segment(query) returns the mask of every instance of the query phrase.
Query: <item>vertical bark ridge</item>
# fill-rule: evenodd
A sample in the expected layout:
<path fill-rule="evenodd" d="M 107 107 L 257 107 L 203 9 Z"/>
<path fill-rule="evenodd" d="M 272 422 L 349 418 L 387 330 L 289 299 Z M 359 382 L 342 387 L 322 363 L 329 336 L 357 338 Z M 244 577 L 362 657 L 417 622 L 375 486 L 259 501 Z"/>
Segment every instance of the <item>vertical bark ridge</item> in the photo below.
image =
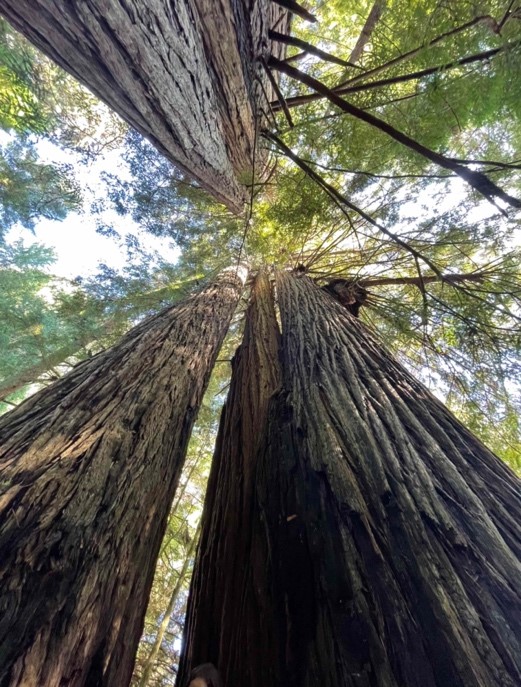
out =
<path fill-rule="evenodd" d="M 287 614 L 279 616 L 281 633 L 286 635 L 285 665 L 287 685 L 322 685 L 418 687 L 483 687 L 490 685 L 514 687 L 521 679 L 521 607 L 518 593 L 521 501 L 516 476 L 453 417 L 446 408 L 384 351 L 365 327 L 304 276 L 280 272 L 276 281 L 282 324 L 283 378 L 285 398 L 279 397 L 279 407 L 270 417 L 270 436 L 265 457 L 266 485 L 262 500 L 272 550 L 274 599 Z"/>
<path fill-rule="evenodd" d="M 246 317 L 243 341 L 234 358 L 230 392 L 221 416 L 218 438 L 207 491 L 198 559 L 192 581 L 185 633 L 185 643 L 177 684 L 184 687 L 191 668 L 206 662 L 213 662 L 221 673 L 224 685 L 247 684 L 251 687 L 272 684 L 276 666 L 264 658 L 272 654 L 276 646 L 272 632 L 273 626 L 265 570 L 268 551 L 262 546 L 261 525 L 255 505 L 255 485 L 259 444 L 265 436 L 269 400 L 280 388 L 279 353 L 279 335 L 269 280 L 266 274 L 262 273 L 257 276 L 252 289 L 252 299 Z"/>
<path fill-rule="evenodd" d="M 5 687 L 68 685 L 72 687 L 125 687 L 130 679 L 159 548 L 174 491 L 181 470 L 191 429 L 215 359 L 241 293 L 245 275 L 235 269 L 227 271 L 202 291 L 142 322 L 127 334 L 119 344 L 82 363 L 63 378 L 38 393 L 0 419 L 0 686 Z"/>

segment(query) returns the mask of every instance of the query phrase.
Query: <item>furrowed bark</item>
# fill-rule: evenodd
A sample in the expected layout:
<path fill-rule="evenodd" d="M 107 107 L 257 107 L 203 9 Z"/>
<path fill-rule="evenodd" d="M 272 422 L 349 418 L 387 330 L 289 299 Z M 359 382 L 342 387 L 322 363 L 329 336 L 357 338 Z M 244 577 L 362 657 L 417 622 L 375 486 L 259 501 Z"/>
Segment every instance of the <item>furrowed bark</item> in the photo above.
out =
<path fill-rule="evenodd" d="M 274 563 L 274 598 L 288 610 L 280 618 L 287 645 L 285 661 L 288 685 L 322 685 L 420 687 L 515 686 L 521 679 L 521 605 L 516 581 L 519 577 L 521 499 L 517 477 L 475 438 L 430 393 L 389 356 L 360 323 L 306 278 L 279 272 L 277 290 L 281 315 L 285 395 L 269 420 L 282 419 L 270 433 L 263 500 Z"/>
<path fill-rule="evenodd" d="M 230 269 L 202 291 L 142 322 L 124 337 L 121 343 L 89 359 L 0 419 L 0 685 L 6 687 L 67 685 L 71 687 L 125 687 L 130 680 L 156 561 L 172 498 L 185 456 L 189 435 L 215 360 L 241 292 L 246 270 Z"/>
<path fill-rule="evenodd" d="M 278 332 L 269 279 L 262 273 L 254 282 L 252 301 L 246 317 L 244 339 L 233 361 L 233 375 L 229 395 L 222 413 L 215 454 L 207 489 L 198 557 L 191 586 L 184 645 L 177 682 L 178 687 L 186 687 L 191 668 L 210 661 L 220 670 L 224 685 L 247 685 L 251 687 L 274 684 L 274 665 L 265 659 L 277 649 L 273 637 L 269 596 L 264 575 L 268 551 L 252 544 L 261 542 L 254 492 L 257 450 L 266 430 L 268 402 L 281 383 L 278 365 Z"/>
<path fill-rule="evenodd" d="M 235 678 L 227 684 L 244 684 L 226 665 L 230 626 L 236 638 L 245 636 L 262 621 L 265 635 L 275 638 L 263 646 L 247 643 L 244 663 L 253 687 L 490 687 L 514 687 L 521 682 L 521 605 L 519 595 L 521 498 L 517 476 L 454 418 L 451 413 L 384 350 L 367 328 L 305 276 L 283 272 L 277 274 L 277 290 L 282 330 L 279 361 L 282 368 L 282 389 L 270 398 L 263 438 L 257 434 L 258 447 L 250 473 L 255 514 L 249 565 L 241 554 L 234 563 L 243 572 L 243 585 L 232 571 L 233 582 L 228 585 L 229 563 L 208 556 L 207 542 L 202 542 L 197 563 L 199 585 L 190 599 L 188 647 L 198 645 L 198 661 L 213 644 L 205 639 L 205 617 L 221 644 L 218 651 L 203 660 L 220 660 L 218 670 Z M 257 603 L 262 613 L 220 617 L 220 609 L 241 603 L 249 589 L 244 580 L 260 575 Z M 243 522 L 239 503 L 233 504 L 233 517 L 214 521 L 211 541 L 234 541 L 232 527 Z M 209 486 L 212 513 L 219 513 L 229 496 L 229 481 L 216 472 Z M 245 444 L 231 428 L 221 462 Z M 230 397 L 226 411 L 228 419 L 240 411 L 236 397 Z M 270 666 L 259 681 L 250 678 L 256 665 Z M 236 367 L 232 387 L 248 377 L 247 371 Z M 212 602 L 216 608 L 206 617 L 204 611 Z M 235 475 L 232 461 L 226 469 Z"/>
<path fill-rule="evenodd" d="M 217 198 L 239 213 L 246 198 L 243 175 L 251 174 L 256 114 L 260 111 L 259 90 L 253 87 L 254 77 L 252 64 L 270 42 L 267 35 L 268 26 L 285 12 L 266 0 L 255 0 L 247 14 L 234 0 L 149 0 L 145 3 L 134 0 L 0 0 L 0 13 L 40 49 L 84 84 L 148 139 L 164 154 Z M 287 27 L 287 22 L 282 22 L 282 31 Z M 282 57 L 280 48 L 274 48 Z"/>

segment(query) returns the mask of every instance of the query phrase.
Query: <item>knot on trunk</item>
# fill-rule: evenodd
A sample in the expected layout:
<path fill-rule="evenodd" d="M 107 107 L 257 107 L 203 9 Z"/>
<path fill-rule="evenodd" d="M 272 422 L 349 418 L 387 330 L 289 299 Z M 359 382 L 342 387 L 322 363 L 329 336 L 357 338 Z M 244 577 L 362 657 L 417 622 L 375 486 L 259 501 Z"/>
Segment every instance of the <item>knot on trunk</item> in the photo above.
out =
<path fill-rule="evenodd" d="M 368 296 L 367 289 L 355 280 L 347 279 L 334 279 L 322 288 L 329 293 L 344 307 L 354 316 L 358 318 L 360 307 L 366 303 Z"/>

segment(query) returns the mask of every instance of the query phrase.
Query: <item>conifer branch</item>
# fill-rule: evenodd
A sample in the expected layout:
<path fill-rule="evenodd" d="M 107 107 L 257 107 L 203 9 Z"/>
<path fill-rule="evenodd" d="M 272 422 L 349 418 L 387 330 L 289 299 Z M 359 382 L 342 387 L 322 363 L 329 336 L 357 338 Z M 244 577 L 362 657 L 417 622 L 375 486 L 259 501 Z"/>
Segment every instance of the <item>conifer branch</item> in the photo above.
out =
<path fill-rule="evenodd" d="M 338 88 L 378 74 L 394 66 L 411 58 L 442 41 L 466 30 L 480 23 L 485 23 L 491 26 L 496 25 L 495 19 L 489 15 L 480 15 L 472 20 L 441 34 L 428 42 L 410 50 L 380 65 L 355 76 L 344 82 L 337 85 Z M 494 30 L 495 34 L 498 31 Z"/>
<path fill-rule="evenodd" d="M 308 42 L 298 38 L 270 30 L 269 33 L 269 38 L 276 41 L 284 43 L 284 44 L 301 48 L 306 53 L 311 54 L 324 60 L 341 66 L 359 68 L 352 63 L 320 49 L 314 46 Z"/>
<path fill-rule="evenodd" d="M 303 19 L 313 23 L 317 23 L 317 18 L 311 13 L 294 0 L 271 0 L 276 4 L 280 5 L 286 9 L 290 12 L 299 16 Z"/>
<path fill-rule="evenodd" d="M 424 285 L 438 282 L 442 282 L 448 284 L 454 284 L 464 282 L 483 282 L 487 275 L 484 271 L 477 271 L 469 273 L 421 275 L 421 281 Z M 420 277 L 368 277 L 357 280 L 357 283 L 364 287 L 394 285 L 412 285 L 420 288 Z"/>
<path fill-rule="evenodd" d="M 307 164 L 278 137 L 274 134 L 265 130 L 262 134 L 264 138 L 272 142 L 290 159 L 308 175 L 313 180 L 340 206 L 344 206 L 352 210 L 365 220 L 370 224 L 378 229 L 395 243 L 403 248 L 413 256 L 426 264 L 442 281 L 443 277 L 440 271 L 432 261 L 412 246 L 397 235 L 389 230 L 363 210 L 349 200 Z"/>
<path fill-rule="evenodd" d="M 463 58 L 440 65 L 434 66 L 413 72 L 375 81 L 359 83 L 350 85 L 338 86 L 331 89 L 335 94 L 340 95 L 371 90 L 398 83 L 402 83 L 414 80 L 418 80 L 436 73 L 441 73 L 445 71 L 456 67 L 487 60 L 504 51 L 509 48 L 520 46 L 519 40 L 510 44 L 497 48 L 470 55 Z M 291 108 L 319 100 L 328 96 L 315 92 L 295 96 L 286 99 L 287 106 Z M 272 106 L 275 111 L 281 108 L 275 101 Z"/>
<path fill-rule="evenodd" d="M 360 120 L 365 122 L 383 132 L 401 144 L 432 162 L 455 173 L 496 206 L 493 198 L 498 198 L 515 208 L 521 208 L 521 200 L 510 195 L 500 188 L 483 173 L 471 170 L 432 150 L 386 122 L 343 99 L 318 80 L 296 68 L 284 63 L 277 59 L 272 57 L 269 62 L 272 67 L 303 83 L 324 96 L 340 109 Z M 506 214 L 501 208 L 501 213 Z"/>

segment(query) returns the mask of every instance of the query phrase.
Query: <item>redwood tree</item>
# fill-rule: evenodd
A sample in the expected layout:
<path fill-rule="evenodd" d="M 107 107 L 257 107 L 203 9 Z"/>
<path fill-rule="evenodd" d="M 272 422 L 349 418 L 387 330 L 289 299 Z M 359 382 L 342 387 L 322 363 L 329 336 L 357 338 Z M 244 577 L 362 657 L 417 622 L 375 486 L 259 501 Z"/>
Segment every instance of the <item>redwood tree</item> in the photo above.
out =
<path fill-rule="evenodd" d="M 258 112 L 269 107 L 270 85 L 263 71 L 253 63 L 271 43 L 267 29 L 275 23 L 286 33 L 289 15 L 279 6 L 269 0 L 253 0 L 247 8 L 230 0 L 177 0 L 170 2 L 151 0 L 145 4 L 133 1 L 20 0 L 0 0 L 0 13 L 43 52 L 83 83 L 150 141 L 164 154 L 230 208 L 240 212 L 246 198 L 243 177 L 251 172 Z M 274 53 L 282 58 L 285 48 L 275 44 Z"/>
<path fill-rule="evenodd" d="M 259 319 L 251 308 L 244 343 L 236 363 L 230 396 L 221 425 L 191 596 L 180 685 L 192 665 L 212 660 L 220 669 L 226 684 L 366 687 L 481 687 L 496 685 L 513 687 L 521 681 L 521 605 L 518 593 L 521 502 L 518 480 L 508 467 L 479 442 L 433 395 L 388 354 L 373 334 L 342 306 L 305 276 L 281 271 L 276 278 L 281 327 L 279 362 L 272 346 L 278 335 L 274 318 Z M 247 363 L 251 340 L 265 351 L 263 367 Z M 271 379 L 281 375 L 281 388 L 250 384 L 267 373 L 265 365 L 271 366 Z M 252 400 L 243 416 L 239 402 L 246 384 L 252 389 Z M 243 547 L 244 528 L 251 533 L 251 544 Z M 243 426 L 256 428 L 255 435 L 242 435 Z"/>
<path fill-rule="evenodd" d="M 243 268 L 224 271 L 217 280 L 202 291 L 142 322 L 127 334 L 119 344 L 78 365 L 72 372 L 27 400 L 0 420 L 0 467 L 2 474 L 0 497 L 0 685 L 128 685 L 130 678 L 159 547 L 192 427 L 209 375 L 243 287 Z"/>
<path fill-rule="evenodd" d="M 219 433 L 205 500 L 202 532 L 199 547 L 199 560 L 192 579 L 186 636 L 188 641 L 180 668 L 179 685 L 185 686 L 191 668 L 210 661 L 222 668 L 224 685 L 244 684 L 273 685 L 273 655 L 276 650 L 273 642 L 272 625 L 268 622 L 270 602 L 264 575 L 266 557 L 256 528 L 258 517 L 255 495 L 256 455 L 266 433 L 267 414 L 271 397 L 280 386 L 280 372 L 277 359 L 279 339 L 269 280 L 265 273 L 256 277 L 252 290 L 253 298 L 246 317 L 243 341 L 234 359 L 230 393 L 222 411 Z"/>

